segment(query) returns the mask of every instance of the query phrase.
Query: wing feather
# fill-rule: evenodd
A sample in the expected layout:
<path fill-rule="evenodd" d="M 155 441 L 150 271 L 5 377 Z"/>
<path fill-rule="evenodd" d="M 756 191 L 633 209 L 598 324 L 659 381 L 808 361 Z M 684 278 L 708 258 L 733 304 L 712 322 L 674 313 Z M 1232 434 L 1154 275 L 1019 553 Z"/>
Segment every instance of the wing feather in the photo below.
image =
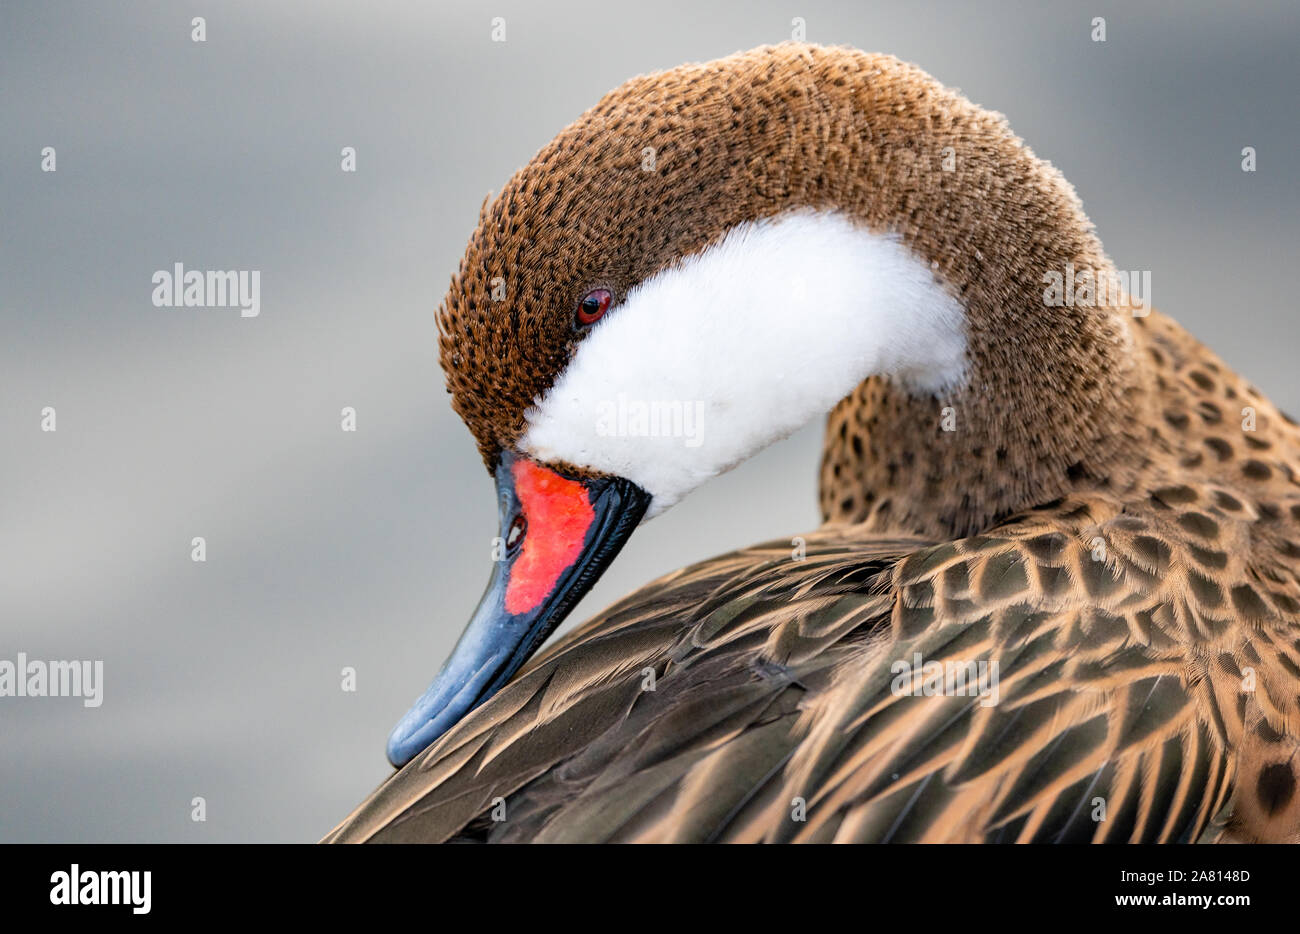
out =
<path fill-rule="evenodd" d="M 868 537 L 850 526 L 810 534 L 802 557 L 780 542 L 751 548 L 676 572 L 622 601 L 551 647 L 511 684 L 380 788 L 327 838 L 332 841 L 446 839 L 578 841 L 1170 842 L 1237 835 L 1247 839 L 1293 839 L 1300 828 L 1300 804 L 1281 770 L 1295 759 L 1300 636 L 1295 621 L 1227 582 L 1251 579 L 1246 543 L 1202 500 L 1194 523 L 1169 514 L 1137 514 L 1104 497 L 1089 497 L 1034 511 L 985 535 L 940 544 Z M 1212 528 L 1217 538 L 1213 550 L 1194 539 Z M 1233 791 L 1252 782 L 1250 801 Z"/>

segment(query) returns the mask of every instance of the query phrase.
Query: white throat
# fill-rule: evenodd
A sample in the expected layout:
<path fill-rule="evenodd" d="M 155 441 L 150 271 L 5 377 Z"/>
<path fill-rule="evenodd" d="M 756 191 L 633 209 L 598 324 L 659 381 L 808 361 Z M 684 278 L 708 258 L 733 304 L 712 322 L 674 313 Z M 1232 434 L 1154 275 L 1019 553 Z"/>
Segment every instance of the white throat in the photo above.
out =
<path fill-rule="evenodd" d="M 721 241 L 640 283 L 592 329 L 552 388 L 529 409 L 521 450 L 537 459 L 587 467 L 633 481 L 653 496 L 647 519 L 674 504 L 694 488 L 825 413 L 870 375 L 897 379 L 914 392 L 932 394 L 956 387 L 963 379 L 966 356 L 964 309 L 925 263 L 893 236 L 873 233 L 838 214 L 804 210 L 733 228 Z"/>

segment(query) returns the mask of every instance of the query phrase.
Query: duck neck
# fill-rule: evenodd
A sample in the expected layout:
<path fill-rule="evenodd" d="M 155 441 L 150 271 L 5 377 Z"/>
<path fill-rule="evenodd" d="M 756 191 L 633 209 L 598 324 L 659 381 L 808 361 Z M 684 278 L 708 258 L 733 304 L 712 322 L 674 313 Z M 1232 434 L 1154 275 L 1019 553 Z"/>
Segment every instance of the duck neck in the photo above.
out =
<path fill-rule="evenodd" d="M 941 396 L 920 396 L 888 379 L 871 377 L 835 407 L 829 416 L 821 466 L 820 507 L 827 523 L 861 523 L 871 530 L 944 537 L 971 535 L 1014 513 L 1084 490 L 1132 491 L 1145 480 L 1152 458 L 1144 443 L 1147 421 L 1137 408 L 1142 382 L 1128 360 L 1118 360 L 1118 369 L 1100 374 L 1074 357 L 1048 364 L 1032 375 L 1020 360 L 1015 371 L 991 368 L 996 356 L 990 353 L 985 363 L 973 365 L 969 382 L 960 390 Z M 1098 356 L 1125 356 L 1112 347 Z M 978 344 L 971 346 L 971 357 L 979 356 Z"/>
<path fill-rule="evenodd" d="M 965 310 L 968 364 L 962 384 L 937 395 L 880 374 L 864 381 L 833 410 L 829 420 L 822 471 L 821 506 L 827 522 L 863 522 L 876 529 L 938 535 L 971 534 L 999 518 L 1084 488 L 1124 488 L 1137 484 L 1147 456 L 1149 375 L 1137 362 L 1133 300 L 1113 289 L 1118 280 L 1071 187 L 1053 167 L 1037 158 L 1011 133 L 1002 117 L 981 110 L 909 66 L 890 59 L 880 62 L 878 75 L 827 95 L 830 105 L 794 126 L 798 160 L 783 165 L 782 191 L 813 206 L 829 202 L 872 228 L 894 233 L 944 281 Z M 842 129 L 866 127 L 865 146 Z"/>

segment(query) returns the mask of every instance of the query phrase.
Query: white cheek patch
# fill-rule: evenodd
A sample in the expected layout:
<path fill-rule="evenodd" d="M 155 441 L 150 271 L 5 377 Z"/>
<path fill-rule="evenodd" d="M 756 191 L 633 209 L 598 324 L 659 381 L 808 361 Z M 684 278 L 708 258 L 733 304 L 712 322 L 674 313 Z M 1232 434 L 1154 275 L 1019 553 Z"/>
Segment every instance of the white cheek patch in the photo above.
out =
<path fill-rule="evenodd" d="M 824 414 L 869 375 L 888 375 L 925 394 L 956 387 L 964 377 L 965 357 L 964 310 L 925 263 L 892 236 L 871 232 L 834 213 L 801 211 L 733 228 L 721 242 L 642 282 L 591 331 L 552 388 L 529 409 L 521 450 L 540 461 L 560 461 L 628 478 L 654 496 L 647 518 L 665 510 L 697 486 Z"/>

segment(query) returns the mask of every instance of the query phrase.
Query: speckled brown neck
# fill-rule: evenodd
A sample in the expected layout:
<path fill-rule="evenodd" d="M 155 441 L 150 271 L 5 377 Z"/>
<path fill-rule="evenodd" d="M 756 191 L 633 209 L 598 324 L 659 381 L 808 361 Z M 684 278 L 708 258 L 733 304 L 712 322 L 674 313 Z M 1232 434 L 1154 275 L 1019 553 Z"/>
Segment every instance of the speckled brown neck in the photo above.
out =
<path fill-rule="evenodd" d="M 1097 384 L 1122 391 L 1105 418 L 1079 418 L 1075 429 L 1100 430 L 1102 434 L 1062 435 L 1060 414 L 1097 415 L 1086 405 L 1069 405 L 1069 396 L 1050 384 L 1041 391 L 1045 403 L 1071 411 L 1035 413 L 1022 423 L 993 411 L 974 386 L 948 400 L 918 399 L 877 379 L 869 380 L 831 412 L 822 462 L 821 507 L 827 522 L 857 524 L 874 531 L 903 531 L 939 537 L 976 533 L 1002 517 L 1073 493 L 1104 492 L 1125 503 L 1148 505 L 1149 498 L 1165 499 L 1190 485 L 1209 485 L 1220 499 L 1263 521 L 1300 518 L 1300 477 L 1291 466 L 1300 458 L 1300 427 L 1172 320 L 1154 312 L 1127 320 L 1133 342 L 1125 354 L 1127 380 L 1106 379 Z M 942 431 L 942 406 L 951 406 L 957 430 Z"/>

